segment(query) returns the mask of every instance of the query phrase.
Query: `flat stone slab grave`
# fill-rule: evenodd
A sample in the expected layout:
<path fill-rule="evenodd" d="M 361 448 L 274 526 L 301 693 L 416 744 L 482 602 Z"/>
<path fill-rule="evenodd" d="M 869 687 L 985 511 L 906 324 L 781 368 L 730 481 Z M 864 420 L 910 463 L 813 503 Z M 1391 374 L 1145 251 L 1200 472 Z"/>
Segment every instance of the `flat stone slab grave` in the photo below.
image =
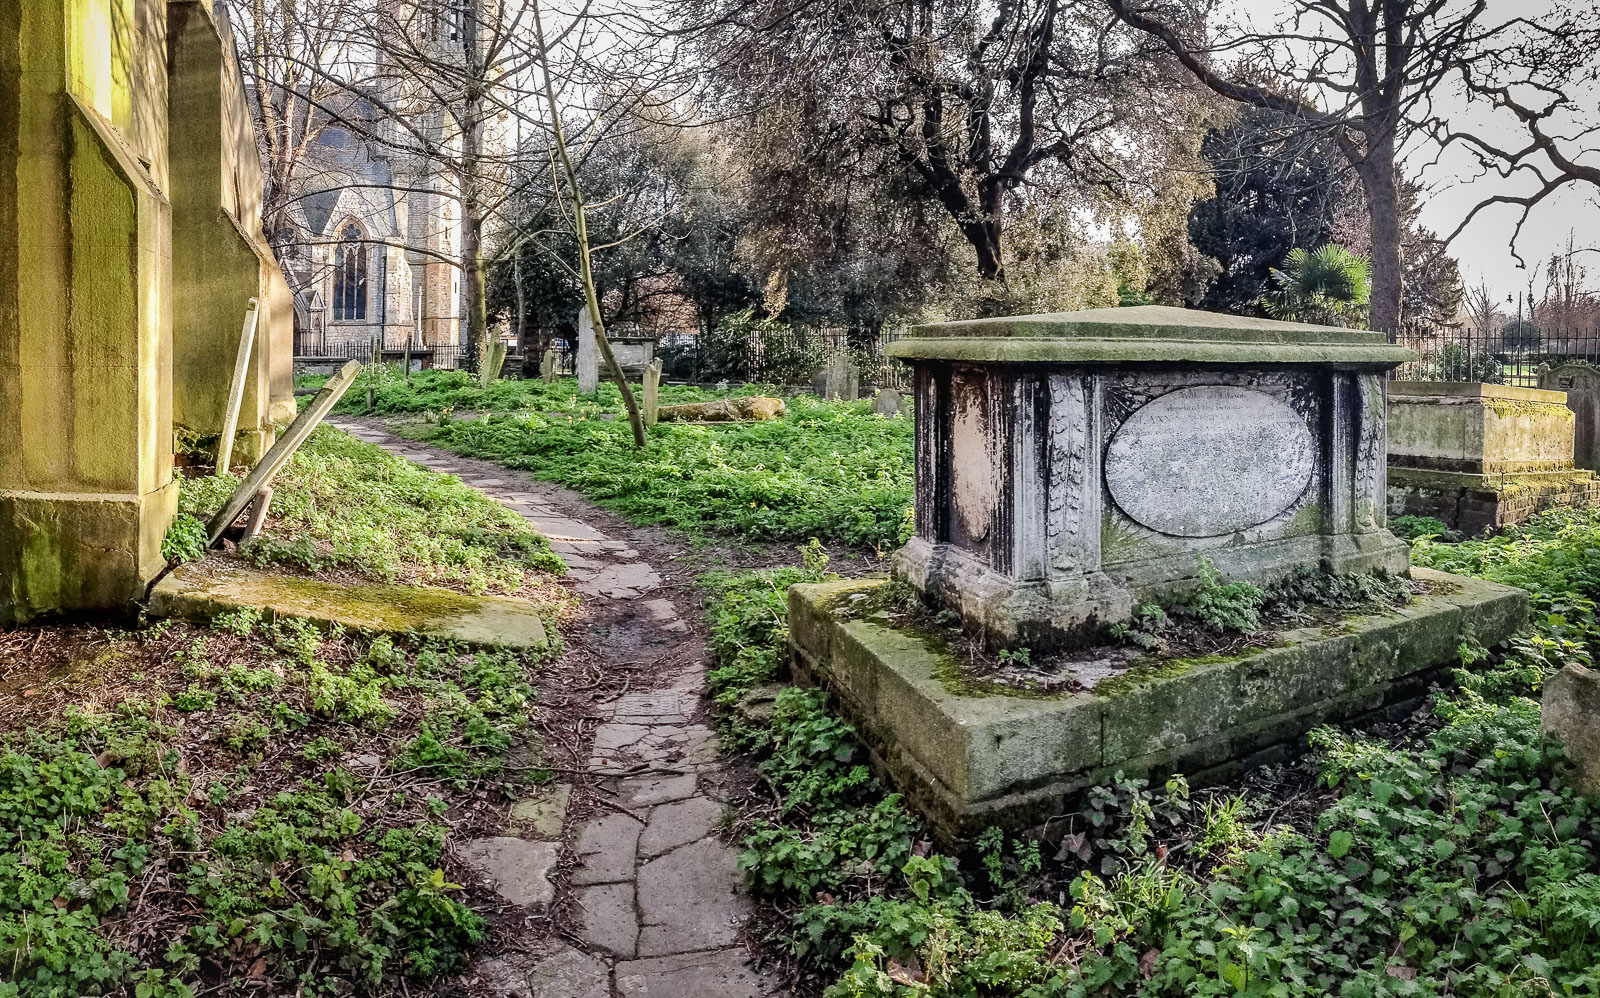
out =
<path fill-rule="evenodd" d="M 548 637 L 536 607 L 528 601 L 500 596 L 474 596 L 434 587 L 380 584 L 348 585 L 206 562 L 181 565 L 154 587 L 148 606 L 151 615 L 205 621 L 240 608 L 259 608 L 268 614 L 391 634 L 412 633 L 475 644 L 527 649 L 548 645 Z"/>
<path fill-rule="evenodd" d="M 842 598 L 883 585 L 882 578 L 794 586 L 789 591 L 792 661 L 797 680 L 822 684 L 837 695 L 842 710 L 864 735 L 876 765 L 928 817 L 945 840 L 964 840 L 991 824 L 1026 829 L 1058 813 L 1076 794 L 1121 772 L 1131 776 L 1184 772 L 1200 783 L 1221 781 L 1244 769 L 1254 753 L 1290 742 L 1316 725 L 1351 717 L 1421 694 L 1432 670 L 1455 660 L 1466 636 L 1493 646 L 1526 622 L 1527 594 L 1519 589 L 1423 569 L 1412 570 L 1428 589 L 1400 610 L 1282 632 L 1278 644 L 1222 659 L 1197 659 L 1123 674 L 1088 691 L 1050 697 L 966 692 L 950 679 L 955 662 L 936 638 L 887 626 L 882 618 L 844 619 L 834 613 Z"/>

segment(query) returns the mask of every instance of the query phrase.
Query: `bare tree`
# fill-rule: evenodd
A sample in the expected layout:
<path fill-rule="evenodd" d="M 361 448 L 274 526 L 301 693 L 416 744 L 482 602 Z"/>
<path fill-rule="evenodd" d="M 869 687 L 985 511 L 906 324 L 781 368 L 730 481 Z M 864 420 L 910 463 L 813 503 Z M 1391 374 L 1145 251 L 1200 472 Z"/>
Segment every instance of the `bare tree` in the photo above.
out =
<path fill-rule="evenodd" d="M 1533 310 L 1535 319 L 1540 325 L 1560 330 L 1572 331 L 1600 326 L 1600 294 L 1588 286 L 1588 270 L 1579 264 L 1574 232 L 1570 231 L 1565 251 L 1552 253 L 1546 264 L 1544 293 L 1540 302 Z"/>
<path fill-rule="evenodd" d="M 1543 19 L 1517 18 L 1460 58 L 1454 68 L 1467 103 L 1459 121 L 1440 115 L 1430 125 L 1441 146 L 1459 145 L 1475 158 L 1482 176 L 1497 178 L 1496 191 L 1480 200 L 1447 238 L 1454 239 L 1483 211 L 1503 204 L 1516 210 L 1517 218 L 1509 244 L 1514 257 L 1523 264 L 1517 242 L 1532 211 L 1557 191 L 1585 184 L 1600 191 L 1600 8 L 1591 4 L 1559 5 Z"/>
<path fill-rule="evenodd" d="M 636 446 L 643 449 L 647 441 L 644 424 L 635 398 L 617 363 L 606 332 L 594 275 L 593 258 L 594 248 L 589 241 L 588 211 L 574 158 L 568 144 L 561 106 L 554 83 L 553 48 L 546 36 L 537 0 L 533 0 L 532 16 L 537 67 L 544 95 L 551 138 L 550 156 L 558 170 L 556 200 L 569 219 L 577 250 L 577 271 L 600 354 L 623 399 Z"/>
<path fill-rule="evenodd" d="M 1007 214 L 1028 199 L 1076 199 L 1087 206 L 1124 196 L 1130 178 L 1152 160 L 1151 147 L 1183 120 L 1186 95 L 1164 60 L 1149 58 L 1155 46 L 1117 25 L 1094 0 L 1018 0 L 995 5 L 976 0 L 790 0 L 775 4 L 750 4 L 735 0 L 679 0 L 681 29 L 698 37 L 716 105 L 728 115 L 798 116 L 804 131 L 762 153 L 803 170 L 809 157 L 843 160 L 856 172 L 898 175 L 917 196 L 936 202 L 972 248 L 979 276 L 1003 281 L 1007 262 L 1004 241 Z"/>
<path fill-rule="evenodd" d="M 1492 335 L 1500 330 L 1507 318 L 1500 306 L 1500 302 L 1485 280 L 1480 279 L 1477 285 L 1466 288 L 1464 292 L 1462 310 L 1469 327 L 1482 335 Z"/>
<path fill-rule="evenodd" d="M 1183 0 L 1105 0 L 1120 19 L 1160 40 L 1200 82 L 1227 99 L 1288 114 L 1332 139 L 1357 176 L 1367 205 L 1372 265 L 1371 327 L 1393 333 L 1400 327 L 1403 281 L 1398 164 L 1407 140 L 1427 128 L 1435 92 L 1464 56 L 1483 44 L 1506 19 L 1489 17 L 1487 0 L 1290 0 L 1288 13 L 1268 32 L 1236 26 L 1215 40 L 1203 35 L 1196 12 Z M 1232 53 L 1242 57 L 1239 62 L 1282 83 L 1272 88 L 1247 81 L 1246 75 L 1219 60 Z"/>
<path fill-rule="evenodd" d="M 363 14 L 354 0 L 227 0 L 226 14 L 240 41 L 240 63 L 251 95 L 264 166 L 263 225 L 269 240 L 279 252 L 293 234 L 285 214 L 300 192 L 308 152 L 323 128 L 339 119 L 341 110 L 363 85 L 371 84 L 371 64 L 362 60 L 350 43 Z"/>
<path fill-rule="evenodd" d="M 415 0 L 391 5 L 355 0 L 230 0 L 234 17 L 241 21 L 249 55 L 244 59 L 255 95 L 268 179 L 265 220 L 280 255 L 294 256 L 320 240 L 296 240 L 288 214 L 298 201 L 356 187 L 381 187 L 400 198 L 409 197 L 427 217 L 421 239 L 408 232 L 393 240 L 368 240 L 402 247 L 409 256 L 440 260 L 460 270 L 468 357 L 472 360 L 486 355 L 488 335 L 484 293 L 485 243 L 509 194 L 510 159 L 521 151 L 502 142 L 509 122 L 519 117 L 538 124 L 543 118 L 523 112 L 515 75 L 529 66 L 524 3 L 519 0 Z M 425 182 L 355 182 L 341 171 L 320 169 L 310 152 L 319 135 L 334 124 L 385 156 L 419 165 L 411 175 L 444 179 Z M 433 199 L 452 204 L 453 220 L 438 212 Z M 449 231 L 459 219 L 459 240 L 433 238 Z"/>

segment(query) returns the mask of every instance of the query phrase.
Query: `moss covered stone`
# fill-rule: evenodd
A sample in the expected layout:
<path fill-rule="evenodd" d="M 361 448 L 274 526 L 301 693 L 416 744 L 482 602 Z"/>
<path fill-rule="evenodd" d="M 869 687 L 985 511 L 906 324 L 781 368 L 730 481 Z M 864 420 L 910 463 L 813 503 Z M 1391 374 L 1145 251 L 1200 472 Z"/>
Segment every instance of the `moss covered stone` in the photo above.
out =
<path fill-rule="evenodd" d="M 969 320 L 917 326 L 889 347 L 890 356 L 980 362 L 1060 362 L 1320 363 L 1399 364 L 1413 358 L 1410 350 L 1387 343 L 1382 333 L 1231 315 L 1156 305 Z"/>
<path fill-rule="evenodd" d="M 1430 590 L 1402 609 L 1284 632 L 1277 645 L 1233 655 L 1173 661 L 1123 674 L 1089 691 L 1044 698 L 950 684 L 948 651 L 927 635 L 891 627 L 882 618 L 846 619 L 835 611 L 841 599 L 885 584 L 880 579 L 793 586 L 789 592 L 792 662 L 797 678 L 829 687 L 872 751 L 874 763 L 931 819 L 942 836 L 957 840 L 993 822 L 1020 828 L 1042 821 L 1081 791 L 1121 772 L 1131 775 L 1185 772 L 1201 782 L 1230 775 L 1272 747 L 1290 743 L 1315 725 L 1354 716 L 1421 694 L 1432 671 L 1456 660 L 1459 645 L 1469 634 L 1488 645 L 1513 633 L 1526 620 L 1526 593 L 1517 589 L 1417 568 Z"/>
<path fill-rule="evenodd" d="M 178 568 L 155 587 L 147 609 L 155 616 L 205 620 L 242 607 L 259 608 L 271 616 L 289 617 L 383 633 L 408 633 L 475 644 L 527 649 L 545 648 L 550 642 L 536 606 L 524 600 L 495 596 L 475 596 L 432 587 L 381 584 L 347 585 L 231 567 L 221 567 L 203 562 Z"/>

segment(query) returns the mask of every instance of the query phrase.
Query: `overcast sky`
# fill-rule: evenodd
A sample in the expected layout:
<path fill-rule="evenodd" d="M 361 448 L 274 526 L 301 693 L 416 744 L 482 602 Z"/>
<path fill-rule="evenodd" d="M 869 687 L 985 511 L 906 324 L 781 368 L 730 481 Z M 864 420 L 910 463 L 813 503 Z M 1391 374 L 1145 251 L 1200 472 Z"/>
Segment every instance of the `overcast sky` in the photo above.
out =
<path fill-rule="evenodd" d="M 1569 232 L 1576 232 L 1576 246 L 1600 249 L 1600 188 L 1581 183 L 1571 185 L 1534 208 L 1516 244 L 1529 269 L 1520 271 L 1508 245 L 1521 208 L 1499 205 L 1483 210 L 1449 248 L 1461 263 L 1463 282 L 1473 286 L 1485 279 L 1503 303 L 1506 295 L 1526 291 L 1528 279 L 1538 271 L 1534 294 L 1543 292 L 1543 264 L 1553 252 L 1565 250 Z M 1525 180 L 1515 190 L 1496 178 L 1479 178 L 1476 164 L 1460 154 L 1450 155 L 1422 175 L 1432 189 L 1422 214 L 1423 224 L 1441 234 L 1452 232 L 1476 203 L 1496 193 L 1526 193 L 1534 184 Z M 1469 110 L 1459 101 L 1452 106 L 1452 121 L 1504 140 L 1507 146 L 1517 146 L 1515 124 L 1497 120 L 1487 109 Z M 1231 0 L 1235 14 L 1246 18 L 1260 30 L 1268 30 L 1283 13 L 1291 9 L 1291 0 Z M 1548 8 L 1548 0 L 1489 0 L 1487 17 L 1534 16 Z M 1590 272 L 1589 286 L 1600 289 L 1600 252 L 1589 252 L 1578 257 Z M 1437 149 L 1431 145 L 1413 150 L 1408 165 L 1417 171 L 1436 156 Z M 1588 111 L 1600 115 L 1600 90 L 1591 85 L 1577 97 Z M 1600 140 L 1590 140 L 1591 154 L 1583 160 L 1600 166 Z"/>

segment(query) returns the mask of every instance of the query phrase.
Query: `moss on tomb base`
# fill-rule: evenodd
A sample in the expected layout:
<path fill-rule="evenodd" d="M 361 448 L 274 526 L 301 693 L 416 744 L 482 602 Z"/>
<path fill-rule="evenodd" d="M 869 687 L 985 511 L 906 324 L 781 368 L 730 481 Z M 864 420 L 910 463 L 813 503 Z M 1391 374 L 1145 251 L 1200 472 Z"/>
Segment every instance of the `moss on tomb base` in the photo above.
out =
<path fill-rule="evenodd" d="M 1282 754 L 1308 729 L 1421 696 L 1433 671 L 1457 660 L 1458 647 L 1469 635 L 1488 645 L 1504 639 L 1525 622 L 1527 597 L 1520 589 L 1418 569 L 1428 589 L 1403 609 L 1282 632 L 1277 645 L 1129 671 L 1088 691 L 1043 698 L 950 686 L 946 650 L 928 636 L 884 625 L 882 618 L 847 619 L 837 601 L 885 583 L 861 580 L 794 586 L 789 591 L 792 662 L 797 679 L 829 687 L 870 748 L 875 763 L 948 839 L 962 839 L 991 823 L 1024 828 L 1056 814 L 1073 796 L 1121 771 L 1129 775 L 1185 772 L 1198 782 L 1222 780 L 1251 765 Z"/>
<path fill-rule="evenodd" d="M 1392 467 L 1388 469 L 1388 507 L 1391 515 L 1423 516 L 1436 518 L 1450 528 L 1472 537 L 1523 522 L 1540 513 L 1552 510 L 1600 506 L 1600 478 L 1590 469 L 1525 475 L 1485 475 L 1419 470 Z"/>
<path fill-rule="evenodd" d="M 543 648 L 550 642 L 535 604 L 509 597 L 474 596 L 432 587 L 382 584 L 358 585 L 322 582 L 308 578 L 203 564 L 181 566 L 154 588 L 148 610 L 156 616 L 204 620 L 241 608 L 259 608 L 269 616 L 283 616 L 383 633 L 408 633 L 470 643 L 525 649 Z"/>

